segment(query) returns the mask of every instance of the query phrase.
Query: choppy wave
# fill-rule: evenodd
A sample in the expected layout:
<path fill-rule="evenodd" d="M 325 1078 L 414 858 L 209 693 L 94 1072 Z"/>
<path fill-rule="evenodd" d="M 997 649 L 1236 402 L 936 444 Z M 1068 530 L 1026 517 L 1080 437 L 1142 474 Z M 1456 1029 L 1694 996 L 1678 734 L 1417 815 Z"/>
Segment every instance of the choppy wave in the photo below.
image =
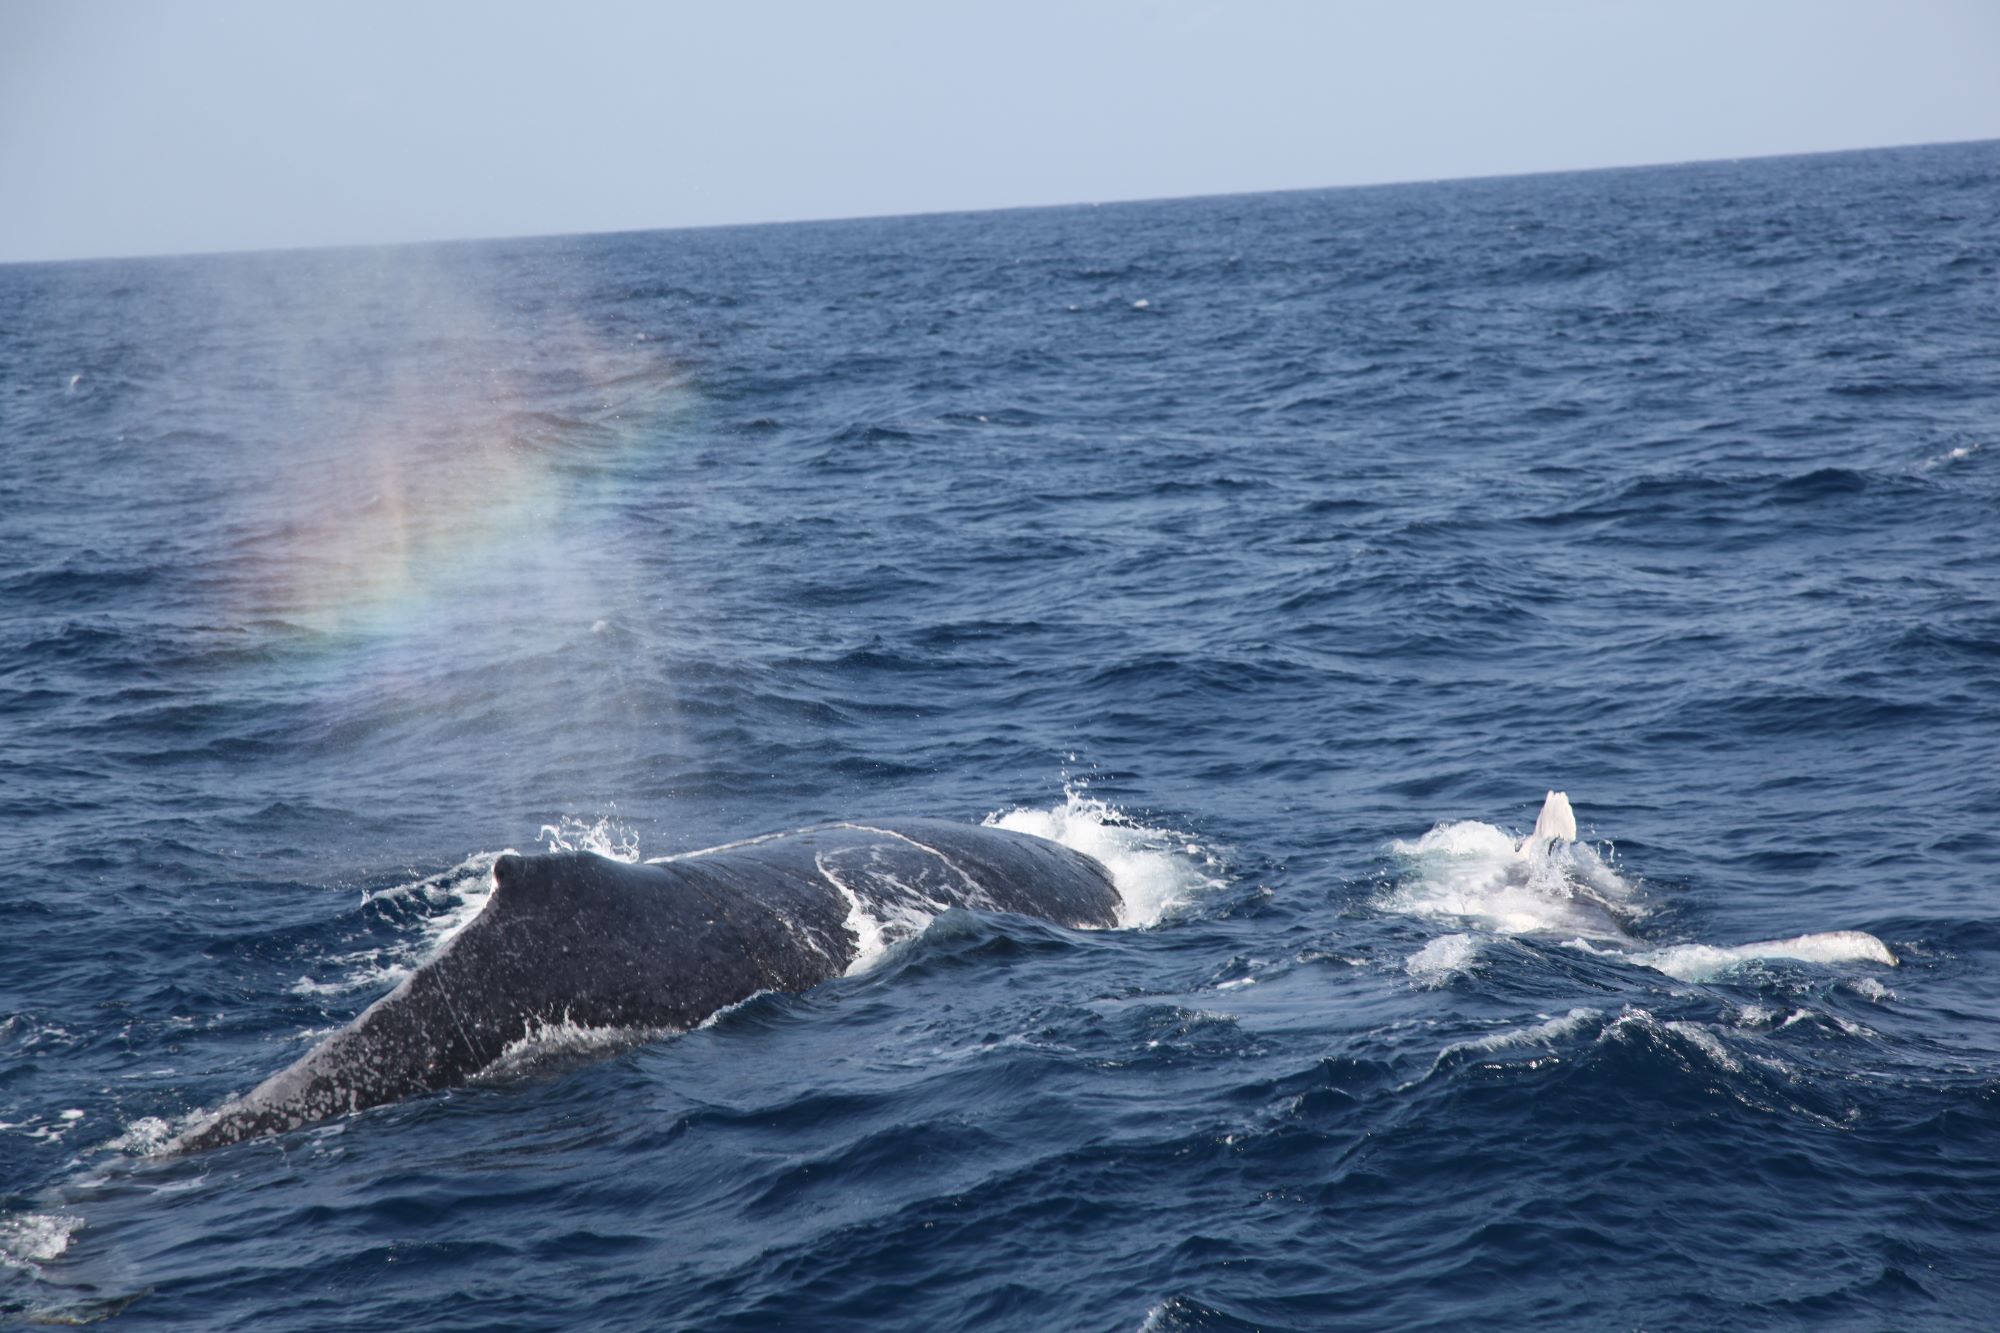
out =
<path fill-rule="evenodd" d="M 0 840 L 0 1249 L 0 1320 L 107 1317 L 166 1327 L 1080 1328 L 1985 1326 L 2000 1292 L 1994 809 L 2000 809 L 2000 483 L 1993 438 L 2000 145 L 1087 208 L 308 254 L 0 267 Z M 502 1077 L 196 1159 L 155 1153 L 193 1114 L 259 1082 L 431 955 L 487 901 L 492 847 L 586 848 L 627 858 L 835 819 L 982 813 L 1104 859 L 1135 929 L 1078 932 L 1000 913 L 855 919 L 873 967 L 805 994 L 765 994 L 672 1041 L 550 1026 Z M 1581 838 L 1532 842 L 1524 801 L 1560 772 L 1583 800 Z"/>

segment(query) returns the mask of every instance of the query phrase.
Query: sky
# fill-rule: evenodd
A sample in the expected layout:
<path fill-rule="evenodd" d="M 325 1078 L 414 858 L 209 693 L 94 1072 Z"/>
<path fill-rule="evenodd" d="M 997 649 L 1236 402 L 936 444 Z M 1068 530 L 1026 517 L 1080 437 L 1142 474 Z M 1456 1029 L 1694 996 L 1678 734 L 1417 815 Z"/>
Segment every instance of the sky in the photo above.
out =
<path fill-rule="evenodd" d="M 0 262 L 638 229 L 1153 198 L 1560 170 L 2000 137 L 2000 5 L 1987 0 L 1549 0 L 1373 3 L 1179 0 L 724 2 L 320 0 L 248 4 L 229 0 L 0 0 Z"/>

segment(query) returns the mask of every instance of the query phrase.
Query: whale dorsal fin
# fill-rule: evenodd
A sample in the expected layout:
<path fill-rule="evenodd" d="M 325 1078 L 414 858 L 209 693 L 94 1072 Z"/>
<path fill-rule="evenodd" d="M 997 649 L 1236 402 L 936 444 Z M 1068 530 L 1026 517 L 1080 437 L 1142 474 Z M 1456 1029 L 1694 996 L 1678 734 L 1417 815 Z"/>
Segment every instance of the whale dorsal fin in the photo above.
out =
<path fill-rule="evenodd" d="M 1574 842 L 1577 837 L 1577 828 L 1573 811 L 1565 792 L 1549 790 L 1535 826 L 1531 838 L 1551 840 L 1559 839 Z"/>

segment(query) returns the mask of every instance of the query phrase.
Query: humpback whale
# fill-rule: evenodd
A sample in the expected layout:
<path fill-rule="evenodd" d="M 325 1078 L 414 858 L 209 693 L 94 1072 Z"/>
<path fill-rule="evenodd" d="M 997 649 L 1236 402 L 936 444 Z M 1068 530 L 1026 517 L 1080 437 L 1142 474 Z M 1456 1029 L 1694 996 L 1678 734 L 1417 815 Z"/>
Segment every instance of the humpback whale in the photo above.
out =
<path fill-rule="evenodd" d="M 581 852 L 499 856 L 492 869 L 494 890 L 479 914 L 399 986 L 289 1067 L 190 1127 L 168 1146 L 171 1153 L 207 1150 L 468 1081 L 539 1027 L 564 1023 L 660 1034 L 689 1030 L 729 1006 L 764 991 L 799 992 L 843 974 L 867 953 L 921 928 L 934 914 L 953 907 L 1033 916 L 1071 927 L 1108 927 L 1118 922 L 1120 898 L 1104 866 L 1087 855 L 1032 835 L 941 820 L 913 819 L 867 824 L 841 823 L 758 838 L 637 865 Z"/>

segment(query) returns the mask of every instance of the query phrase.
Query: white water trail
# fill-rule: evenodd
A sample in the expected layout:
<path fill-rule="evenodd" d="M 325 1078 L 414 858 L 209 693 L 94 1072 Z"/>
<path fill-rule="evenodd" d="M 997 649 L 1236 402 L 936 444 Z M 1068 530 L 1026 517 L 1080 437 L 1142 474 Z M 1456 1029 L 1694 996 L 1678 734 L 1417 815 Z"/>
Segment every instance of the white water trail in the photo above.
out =
<path fill-rule="evenodd" d="M 1740 964 L 1758 960 L 1786 960 L 1825 964 L 1865 962 L 1894 967 L 1899 961 L 1880 939 L 1863 931 L 1838 930 L 1733 946 L 1689 944 L 1630 954 L 1631 960 L 1680 980 L 1692 982 L 1707 981 Z"/>

